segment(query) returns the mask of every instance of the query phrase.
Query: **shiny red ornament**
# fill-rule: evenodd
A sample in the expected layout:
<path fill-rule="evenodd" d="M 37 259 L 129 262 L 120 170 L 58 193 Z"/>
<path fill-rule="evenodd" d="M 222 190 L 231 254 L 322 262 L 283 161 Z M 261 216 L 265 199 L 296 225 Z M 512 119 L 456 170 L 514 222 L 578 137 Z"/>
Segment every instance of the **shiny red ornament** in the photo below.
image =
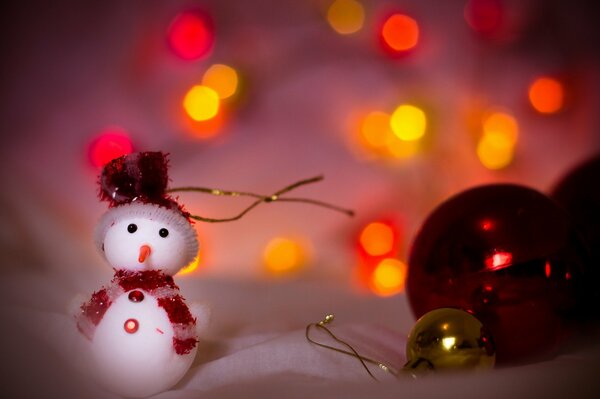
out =
<path fill-rule="evenodd" d="M 600 279 L 600 154 L 578 165 L 560 180 L 551 193 L 551 197 L 563 207 L 570 215 L 590 255 L 589 261 L 585 266 L 584 293 L 587 297 L 588 310 L 586 319 L 595 320 L 600 319 L 600 290 L 598 286 Z"/>
<path fill-rule="evenodd" d="M 567 214 L 548 197 L 532 189 L 517 185 L 499 184 L 473 188 L 450 198 L 431 213 L 416 236 L 411 249 L 406 292 L 416 318 L 436 308 L 457 307 L 471 312 L 490 329 L 497 346 L 497 359 L 499 363 L 512 363 L 553 355 L 570 330 L 570 321 L 580 310 L 582 300 L 579 295 L 585 252 Z"/>

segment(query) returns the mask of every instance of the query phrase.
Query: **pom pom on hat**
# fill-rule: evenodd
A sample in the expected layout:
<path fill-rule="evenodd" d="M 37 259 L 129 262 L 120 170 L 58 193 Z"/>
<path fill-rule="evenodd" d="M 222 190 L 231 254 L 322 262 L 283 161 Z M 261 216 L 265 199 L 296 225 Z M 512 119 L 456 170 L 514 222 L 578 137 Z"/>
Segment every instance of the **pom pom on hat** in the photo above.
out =
<path fill-rule="evenodd" d="M 168 208 L 181 208 L 166 192 L 168 181 L 168 163 L 166 155 L 161 152 L 141 152 L 122 156 L 111 161 L 104 167 L 99 180 L 100 186 L 100 199 L 109 202 L 110 207 L 138 201 L 145 203 L 153 203 Z"/>

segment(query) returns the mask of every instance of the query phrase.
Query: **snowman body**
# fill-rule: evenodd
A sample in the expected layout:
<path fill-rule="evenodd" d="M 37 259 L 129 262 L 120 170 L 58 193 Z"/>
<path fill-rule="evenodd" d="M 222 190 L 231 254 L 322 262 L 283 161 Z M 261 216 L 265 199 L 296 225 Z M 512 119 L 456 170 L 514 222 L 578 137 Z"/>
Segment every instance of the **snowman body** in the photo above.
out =
<path fill-rule="evenodd" d="M 137 397 L 148 396 L 168 389 L 179 381 L 189 368 L 196 354 L 195 346 L 187 353 L 177 354 L 174 348 L 175 330 L 167 312 L 160 306 L 156 297 L 145 290 L 132 290 L 119 295 L 106 311 L 96 327 L 91 344 L 95 373 L 99 381 L 109 390 L 126 396 Z"/>
<path fill-rule="evenodd" d="M 178 382 L 192 365 L 197 349 L 198 339 L 196 325 L 197 316 L 192 314 L 171 276 L 193 259 L 198 247 L 195 232 L 188 222 L 179 212 L 154 204 L 132 202 L 113 208 L 102 217 L 96 231 L 96 244 L 115 271 L 115 275 L 110 283 L 94 293 L 88 301 L 81 306 L 77 321 L 77 328 L 90 342 L 94 376 L 107 390 L 128 397 L 145 397 L 167 390 Z"/>

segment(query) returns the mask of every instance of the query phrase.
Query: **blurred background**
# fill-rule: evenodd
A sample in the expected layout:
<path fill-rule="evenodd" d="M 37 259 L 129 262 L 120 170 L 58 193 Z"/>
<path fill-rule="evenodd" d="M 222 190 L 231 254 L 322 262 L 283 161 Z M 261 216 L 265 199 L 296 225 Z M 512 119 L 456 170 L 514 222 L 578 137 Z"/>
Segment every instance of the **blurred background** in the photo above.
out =
<path fill-rule="evenodd" d="M 351 321 L 380 322 L 406 334 L 413 322 L 403 293 L 409 248 L 420 225 L 437 205 L 462 190 L 485 183 L 514 182 L 547 192 L 573 167 L 600 151 L 600 34 L 596 2 L 583 0 L 439 0 L 171 1 L 68 1 L 3 2 L 2 6 L 1 62 L 0 199 L 3 307 L 16 314 L 23 306 L 63 313 L 75 293 L 91 293 L 111 278 L 112 272 L 94 248 L 92 231 L 107 205 L 98 200 L 97 177 L 104 162 L 133 150 L 169 152 L 171 186 L 197 186 L 270 194 L 297 180 L 323 174 L 326 181 L 298 189 L 292 196 L 318 199 L 357 211 L 354 218 L 308 204 L 265 203 L 236 223 L 195 223 L 201 244 L 198 260 L 175 277 L 187 298 L 211 300 L 217 309 L 215 335 L 235 335 L 243 328 L 265 328 L 300 328 L 332 308 Z M 215 218 L 232 217 L 249 204 L 249 200 L 183 192 L 178 198 L 192 214 Z M 32 365 L 26 356 L 16 374 Z"/>
<path fill-rule="evenodd" d="M 600 80 L 598 50 L 600 34 L 592 1 L 483 0 L 413 1 L 310 0 L 298 2 L 262 1 L 14 2 L 3 5 L 1 173 L 5 185 L 0 199 L 3 222 L 1 240 L 4 268 L 33 267 L 66 271 L 75 268 L 83 275 L 111 274 L 94 249 L 91 238 L 95 223 L 107 206 L 97 200 L 97 176 L 102 165 L 113 157 L 132 151 L 162 151 L 170 153 L 172 186 L 192 185 L 269 194 L 298 179 L 324 174 L 325 182 L 297 190 L 293 195 L 314 198 L 356 210 L 356 218 L 301 204 L 265 204 L 239 222 L 222 224 L 196 223 L 201 245 L 198 267 L 188 274 L 240 279 L 317 279 L 341 281 L 370 293 L 389 295 L 401 292 L 408 248 L 420 224 L 434 207 L 453 194 L 478 184 L 502 181 L 521 183 L 546 192 L 569 169 L 600 149 Z M 248 204 L 248 200 L 184 193 L 179 200 L 194 214 L 215 218 L 233 216 Z M 375 275 L 376 267 L 387 258 L 385 270 Z"/>

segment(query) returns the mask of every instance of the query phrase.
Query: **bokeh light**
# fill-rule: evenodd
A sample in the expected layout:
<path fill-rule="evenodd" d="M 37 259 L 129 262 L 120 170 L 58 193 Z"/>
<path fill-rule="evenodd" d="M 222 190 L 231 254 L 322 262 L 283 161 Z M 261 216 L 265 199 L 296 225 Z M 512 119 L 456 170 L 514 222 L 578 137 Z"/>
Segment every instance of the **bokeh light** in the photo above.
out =
<path fill-rule="evenodd" d="M 199 11 L 185 11 L 177 15 L 173 20 L 168 28 L 167 37 L 168 42 L 171 48 L 176 55 L 185 60 L 196 60 L 202 58 L 208 54 L 213 46 L 215 37 L 212 22 L 208 15 Z"/>
<path fill-rule="evenodd" d="M 398 138 L 405 141 L 410 141 L 417 140 L 423 137 L 426 131 L 427 121 L 424 111 L 417 107 L 412 105 L 405 104 L 397 107 L 391 116 L 390 121 L 391 129 Z"/>
<path fill-rule="evenodd" d="M 403 262 L 397 259 L 391 258 L 386 258 L 377 265 L 372 274 L 371 287 L 374 293 L 381 296 L 391 296 L 403 292 L 404 290 L 407 271 L 407 265 Z"/>
<path fill-rule="evenodd" d="M 495 133 L 503 135 L 507 140 L 513 144 L 517 143 L 519 129 L 517 121 L 513 116 L 503 111 L 490 111 L 483 116 L 483 134 Z"/>
<path fill-rule="evenodd" d="M 177 273 L 177 275 L 184 275 L 189 274 L 197 270 L 200 265 L 201 261 L 200 255 L 198 255 L 195 259 Z"/>
<path fill-rule="evenodd" d="M 387 140 L 391 133 L 390 119 L 390 115 L 386 113 L 377 111 L 373 111 L 363 118 L 360 124 L 360 135 L 365 145 L 370 148 L 375 149 L 380 149 L 386 146 Z"/>
<path fill-rule="evenodd" d="M 277 237 L 268 242 L 263 252 L 263 259 L 266 270 L 270 273 L 276 275 L 286 274 L 297 271 L 305 266 L 308 256 L 308 252 L 306 246 L 301 241 L 293 239 L 281 237 Z"/>
<path fill-rule="evenodd" d="M 530 102 L 534 109 L 540 113 L 545 114 L 552 114 L 561 110 L 564 103 L 564 89 L 562 83 L 556 79 L 549 77 L 539 77 L 530 85 L 528 94 Z"/>
<path fill-rule="evenodd" d="M 372 222 L 365 227 L 360 234 L 359 241 L 362 249 L 370 256 L 381 256 L 389 254 L 394 250 L 396 242 L 396 235 L 393 228 L 388 224 L 381 222 Z"/>
<path fill-rule="evenodd" d="M 483 129 L 482 134 L 478 142 L 476 152 L 479 159 L 483 166 L 489 169 L 494 170 L 503 169 L 512 163 L 515 153 L 515 149 L 518 139 L 519 128 L 516 119 L 508 113 L 501 111 L 491 111 L 484 116 L 482 125 Z"/>
<path fill-rule="evenodd" d="M 345 35 L 354 33 L 360 31 L 364 24 L 365 14 L 364 8 L 361 3 L 355 0 L 335 0 L 328 9 L 327 14 L 327 19 L 331 27 L 337 32 Z"/>
<path fill-rule="evenodd" d="M 387 49 L 394 53 L 402 53 L 414 49 L 418 43 L 420 34 L 417 22 L 412 18 L 403 14 L 396 13 L 386 19 L 381 29 L 381 38 L 383 43 Z"/>
<path fill-rule="evenodd" d="M 201 84 L 212 89 L 217 93 L 220 99 L 225 99 L 234 95 L 238 88 L 239 79 L 238 74 L 234 68 L 223 64 L 214 64 L 205 71 Z"/>
<path fill-rule="evenodd" d="M 372 111 L 360 120 L 358 129 L 359 141 L 362 147 L 368 151 L 371 155 L 381 158 L 397 160 L 402 160 L 410 158 L 419 152 L 421 146 L 419 140 L 408 141 L 402 140 L 392 131 L 391 120 L 391 115 L 387 113 L 379 111 Z"/>
<path fill-rule="evenodd" d="M 183 101 L 183 106 L 188 116 L 195 121 L 205 121 L 214 118 L 219 111 L 220 103 L 219 97 L 216 91 L 206 86 L 200 85 L 195 85 L 186 94 Z"/>
<path fill-rule="evenodd" d="M 105 129 L 96 137 L 91 141 L 88 147 L 88 157 L 92 165 L 97 168 L 101 168 L 113 159 L 123 155 L 131 153 L 133 150 L 133 145 L 127 133 L 124 129 L 117 127 L 111 127 Z"/>
<path fill-rule="evenodd" d="M 504 10 L 501 0 L 469 0 L 465 6 L 464 11 L 464 17 L 470 27 L 475 31 L 486 36 L 495 34 L 502 26 L 504 15 Z"/>
<path fill-rule="evenodd" d="M 491 132 L 483 135 L 479 141 L 477 147 L 477 155 L 481 163 L 487 168 L 492 170 L 496 170 L 504 168 L 510 164 L 514 157 L 514 144 L 507 135 L 495 132 Z"/>

